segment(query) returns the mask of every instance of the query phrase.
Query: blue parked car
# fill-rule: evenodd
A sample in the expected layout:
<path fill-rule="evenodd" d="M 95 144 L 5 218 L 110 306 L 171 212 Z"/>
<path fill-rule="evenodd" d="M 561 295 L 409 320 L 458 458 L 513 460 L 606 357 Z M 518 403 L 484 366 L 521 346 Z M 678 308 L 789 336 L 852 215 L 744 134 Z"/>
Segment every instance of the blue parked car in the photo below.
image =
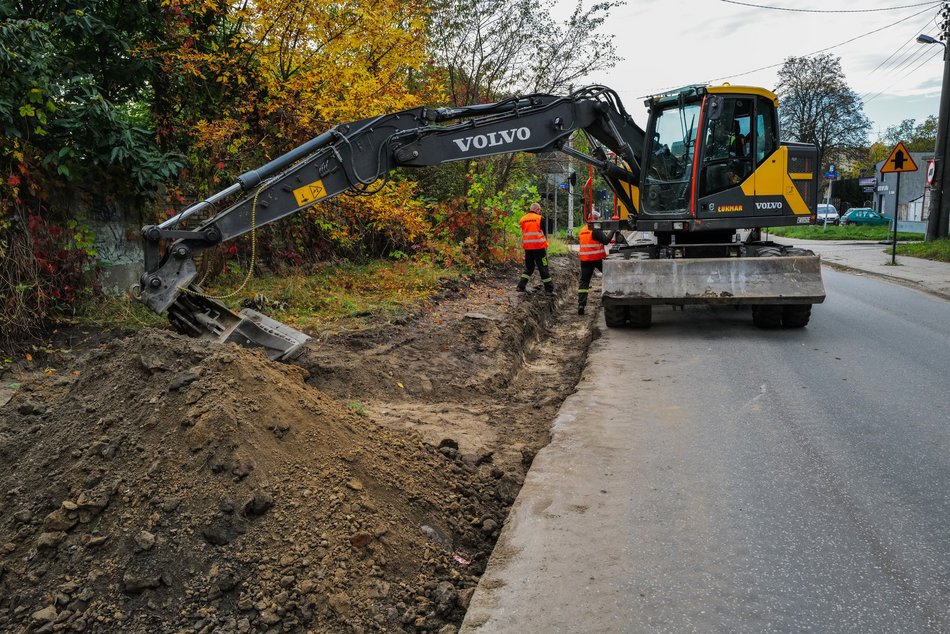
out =
<path fill-rule="evenodd" d="M 865 225 L 869 226 L 890 225 L 891 219 L 876 211 L 870 208 L 852 208 L 839 218 L 839 225 Z"/>

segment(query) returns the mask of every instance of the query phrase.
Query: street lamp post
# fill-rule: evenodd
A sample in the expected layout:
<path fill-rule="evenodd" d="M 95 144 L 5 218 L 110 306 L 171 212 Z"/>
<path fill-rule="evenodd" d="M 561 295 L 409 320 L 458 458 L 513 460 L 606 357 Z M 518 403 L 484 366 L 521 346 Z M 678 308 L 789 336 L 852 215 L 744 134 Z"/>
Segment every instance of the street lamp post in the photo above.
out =
<path fill-rule="evenodd" d="M 945 198 L 943 194 L 943 187 L 946 180 L 947 154 L 948 145 L 947 141 L 948 127 L 950 116 L 950 50 L 945 43 L 925 34 L 921 34 L 916 38 L 918 43 L 927 44 L 940 44 L 944 49 L 944 71 L 938 117 L 938 125 L 936 145 L 934 160 L 935 166 L 926 238 L 929 241 L 946 236 L 948 232 L 948 219 L 950 219 L 950 196 Z"/>

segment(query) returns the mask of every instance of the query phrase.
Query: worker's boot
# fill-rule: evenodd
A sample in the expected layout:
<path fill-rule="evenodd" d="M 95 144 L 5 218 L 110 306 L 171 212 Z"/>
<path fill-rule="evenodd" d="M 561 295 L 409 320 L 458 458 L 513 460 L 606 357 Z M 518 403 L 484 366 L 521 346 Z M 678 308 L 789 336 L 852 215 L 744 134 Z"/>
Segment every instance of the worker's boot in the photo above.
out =
<path fill-rule="evenodd" d="M 516 288 L 517 292 L 526 292 L 526 288 L 529 278 L 523 274 Z"/>
<path fill-rule="evenodd" d="M 554 288 L 552 284 L 545 284 L 544 289 L 545 294 L 551 296 L 555 295 L 554 294 Z"/>
<path fill-rule="evenodd" d="M 586 295 L 580 295 L 579 297 L 577 314 L 582 316 L 585 314 L 586 304 Z"/>

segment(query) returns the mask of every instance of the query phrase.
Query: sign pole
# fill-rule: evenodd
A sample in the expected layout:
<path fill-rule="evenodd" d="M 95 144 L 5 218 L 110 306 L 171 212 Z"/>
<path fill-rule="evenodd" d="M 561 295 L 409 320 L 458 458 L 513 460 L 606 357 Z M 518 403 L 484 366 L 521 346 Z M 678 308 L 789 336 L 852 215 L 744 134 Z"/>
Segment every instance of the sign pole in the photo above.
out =
<path fill-rule="evenodd" d="M 917 171 L 918 168 L 912 156 L 901 141 L 897 144 L 883 164 L 880 171 L 882 175 L 889 173 L 897 173 L 893 221 L 892 244 L 892 265 L 896 264 L 897 227 L 900 199 L 900 177 L 902 172 L 910 172 Z"/>
<path fill-rule="evenodd" d="M 896 255 L 897 233 L 897 221 L 899 205 L 899 197 L 901 172 L 897 172 L 894 213 L 893 223 L 892 246 L 892 265 L 896 265 Z"/>

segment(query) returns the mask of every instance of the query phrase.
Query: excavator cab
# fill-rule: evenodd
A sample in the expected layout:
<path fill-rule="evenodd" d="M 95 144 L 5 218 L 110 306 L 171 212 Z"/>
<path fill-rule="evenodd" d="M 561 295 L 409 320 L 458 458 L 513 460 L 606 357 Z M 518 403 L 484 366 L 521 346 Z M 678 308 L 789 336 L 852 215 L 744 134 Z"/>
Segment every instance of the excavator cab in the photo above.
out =
<path fill-rule="evenodd" d="M 650 118 L 647 129 L 648 148 L 645 153 L 638 228 L 663 232 L 733 231 L 743 228 L 813 223 L 817 200 L 817 152 L 813 146 L 794 143 L 780 143 L 778 136 L 777 96 L 761 87 L 725 86 L 693 86 L 648 99 Z"/>

